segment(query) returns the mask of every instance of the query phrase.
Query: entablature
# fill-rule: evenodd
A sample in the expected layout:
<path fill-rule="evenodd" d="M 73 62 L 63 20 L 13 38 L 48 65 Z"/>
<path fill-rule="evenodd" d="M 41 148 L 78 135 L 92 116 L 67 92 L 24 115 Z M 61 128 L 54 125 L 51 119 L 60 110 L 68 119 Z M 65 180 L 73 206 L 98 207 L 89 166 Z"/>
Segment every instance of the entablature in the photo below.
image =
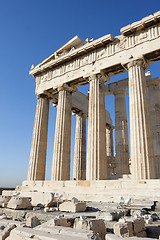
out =
<path fill-rule="evenodd" d="M 150 63 L 160 60 L 160 29 L 159 16 L 160 12 L 156 12 L 156 21 L 152 21 L 150 16 L 150 24 L 146 24 L 144 28 L 139 28 L 129 34 L 120 35 L 114 38 L 109 34 L 96 40 L 87 41 L 83 41 L 77 36 L 72 39 L 58 50 L 52 55 L 41 63 L 31 69 L 30 74 L 36 78 L 36 94 L 41 94 L 45 91 L 51 88 L 55 90 L 61 85 L 67 83 L 68 85 L 77 87 L 88 83 L 88 77 L 93 74 L 103 73 L 106 77 L 106 81 L 108 81 L 110 76 L 127 71 L 126 66 L 128 62 L 139 59 L 143 59 L 148 67 Z"/>

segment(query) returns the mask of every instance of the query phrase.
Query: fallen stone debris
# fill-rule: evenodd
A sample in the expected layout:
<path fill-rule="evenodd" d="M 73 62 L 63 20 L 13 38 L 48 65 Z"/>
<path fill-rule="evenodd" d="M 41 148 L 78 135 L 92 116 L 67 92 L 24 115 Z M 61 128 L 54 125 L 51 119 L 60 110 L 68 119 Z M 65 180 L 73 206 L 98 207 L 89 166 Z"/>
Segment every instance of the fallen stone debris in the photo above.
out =
<path fill-rule="evenodd" d="M 71 201 L 72 202 L 65 202 L 59 205 L 59 210 L 62 212 L 74 212 L 72 213 L 79 212 L 84 212 L 86 209 L 86 203 L 84 202 L 79 202 L 75 203 Z"/>
<path fill-rule="evenodd" d="M 7 208 L 18 210 L 19 209 L 31 209 L 32 207 L 31 203 L 29 198 L 25 197 L 21 197 L 17 196 L 19 197 L 11 197 L 11 198 L 8 203 L 7 206 Z"/>
<path fill-rule="evenodd" d="M 7 205 L 9 201 L 11 198 L 11 196 L 2 196 L 1 194 L 0 199 L 0 207 L 5 207 L 3 208 L 7 207 Z"/>
<path fill-rule="evenodd" d="M 2 193 L 0 197 L 0 239 L 5 240 L 18 240 L 31 239 L 40 240 L 44 239 L 48 240 L 53 239 L 70 240 L 74 239 L 79 240 L 87 239 L 104 240 L 117 240 L 121 238 L 131 238 L 131 240 L 152 239 L 159 239 L 160 233 L 160 219 L 159 221 L 160 213 L 160 205 L 158 201 L 137 200 L 133 200 L 129 197 L 119 197 L 118 202 L 83 202 L 74 197 L 70 200 L 63 200 L 62 194 L 52 193 L 46 195 L 43 193 L 37 193 L 37 199 L 35 202 L 36 196 L 36 192 L 30 194 L 18 192 L 14 192 L 14 193 L 6 195 Z"/>
<path fill-rule="evenodd" d="M 117 236 L 122 237 L 130 237 L 134 236 L 141 237 L 146 237 L 145 226 L 144 218 L 142 216 L 141 218 L 131 219 L 133 218 L 128 218 L 128 220 L 125 220 L 124 218 L 124 222 L 118 222 L 114 224 L 114 232 Z"/>
<path fill-rule="evenodd" d="M 31 227 L 32 228 L 37 226 L 40 225 L 40 221 L 36 216 L 30 215 L 26 215 L 26 225 L 27 227 Z"/>

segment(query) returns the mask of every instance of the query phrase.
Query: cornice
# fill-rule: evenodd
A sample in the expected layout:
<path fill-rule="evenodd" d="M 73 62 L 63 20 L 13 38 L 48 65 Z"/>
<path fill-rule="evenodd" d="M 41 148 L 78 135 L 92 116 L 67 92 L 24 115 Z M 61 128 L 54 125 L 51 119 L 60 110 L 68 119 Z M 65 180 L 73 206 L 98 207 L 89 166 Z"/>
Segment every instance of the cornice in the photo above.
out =
<path fill-rule="evenodd" d="M 93 41 L 87 43 L 81 47 L 78 48 L 69 52 L 62 56 L 60 56 L 57 58 L 53 59 L 56 52 L 46 59 L 36 66 L 32 66 L 31 70 L 30 70 L 29 74 L 34 77 L 40 73 L 46 70 L 57 66 L 64 62 L 68 61 L 73 58 L 76 57 L 83 55 L 83 54 L 91 51 L 102 46 L 111 42 L 113 42 L 114 39 L 112 35 L 110 34 L 109 34 Z"/>

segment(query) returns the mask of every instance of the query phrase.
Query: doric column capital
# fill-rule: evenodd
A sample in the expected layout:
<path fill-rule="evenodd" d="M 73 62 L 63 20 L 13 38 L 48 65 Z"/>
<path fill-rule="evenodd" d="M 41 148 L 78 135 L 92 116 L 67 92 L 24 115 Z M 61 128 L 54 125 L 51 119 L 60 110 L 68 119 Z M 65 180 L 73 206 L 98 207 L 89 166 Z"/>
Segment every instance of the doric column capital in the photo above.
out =
<path fill-rule="evenodd" d="M 128 91 L 125 89 L 119 89 L 121 90 L 117 90 L 113 92 L 113 95 L 117 95 L 122 94 L 120 95 L 124 94 L 122 95 L 128 95 Z"/>
<path fill-rule="evenodd" d="M 132 60 L 127 64 L 126 63 L 126 68 L 130 69 L 129 68 L 131 67 L 138 66 L 144 67 L 142 68 L 147 69 L 150 67 L 148 63 L 146 62 L 144 58 L 138 58 L 140 59 Z"/>
<path fill-rule="evenodd" d="M 87 116 L 84 112 L 83 114 L 83 111 L 73 111 L 72 114 L 74 116 L 78 117 L 78 116 L 87 118 Z"/>
<path fill-rule="evenodd" d="M 88 81 L 91 82 L 93 80 L 97 79 L 98 75 L 99 74 L 90 74 L 89 78 L 88 76 Z"/>
<path fill-rule="evenodd" d="M 53 107 L 57 107 L 58 101 L 58 99 L 57 98 L 53 98 L 51 102 L 52 102 L 53 106 Z"/>
<path fill-rule="evenodd" d="M 109 130 L 113 130 L 115 127 L 113 125 L 106 123 L 106 128 Z"/>
<path fill-rule="evenodd" d="M 53 107 L 57 107 L 57 104 L 59 103 L 53 103 Z"/>
<path fill-rule="evenodd" d="M 131 61 L 127 64 L 128 70 L 130 67 L 137 66 L 143 66 L 144 68 L 144 64 L 145 64 L 143 59 L 138 59 L 136 60 Z"/>
<path fill-rule="evenodd" d="M 45 94 L 40 94 L 35 96 L 37 96 L 37 99 L 43 98 L 47 98 L 47 95 Z"/>
<path fill-rule="evenodd" d="M 60 85 L 58 88 L 58 92 L 65 90 L 71 93 L 78 91 L 76 90 L 78 89 L 74 86 L 67 86 L 69 85 L 65 83 L 65 84 Z"/>
<path fill-rule="evenodd" d="M 89 83 L 93 81 L 94 80 L 99 80 L 100 85 L 103 84 L 104 84 L 105 80 L 102 74 L 98 73 L 100 74 L 91 74 L 88 78 Z"/>
<path fill-rule="evenodd" d="M 78 116 L 82 116 L 83 114 L 83 112 L 81 111 L 74 111 L 73 110 L 72 115 L 77 117 Z"/>

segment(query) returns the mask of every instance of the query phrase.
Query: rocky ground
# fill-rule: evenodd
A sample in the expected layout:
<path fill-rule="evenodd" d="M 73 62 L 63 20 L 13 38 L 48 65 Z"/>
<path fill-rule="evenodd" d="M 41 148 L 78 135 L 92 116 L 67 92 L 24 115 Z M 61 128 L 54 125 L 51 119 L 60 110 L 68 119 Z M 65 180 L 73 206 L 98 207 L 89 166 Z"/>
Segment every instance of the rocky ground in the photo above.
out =
<path fill-rule="evenodd" d="M 129 198 L 126 204 L 121 197 L 117 203 L 91 202 L 80 202 L 74 198 L 70 201 L 53 202 L 53 205 L 50 201 L 47 205 L 41 204 L 37 204 L 37 206 L 31 206 L 31 199 L 18 196 L 6 197 L 8 196 L 0 196 L 0 239 L 15 240 L 27 240 L 32 239 L 37 240 L 64 239 L 66 240 L 71 239 L 82 240 L 86 239 L 109 240 L 118 240 L 122 237 L 126 238 L 126 240 L 131 237 L 138 240 L 142 238 L 145 239 L 154 238 L 159 239 L 160 233 L 160 206 L 159 202 L 147 201 L 133 201 Z"/>

